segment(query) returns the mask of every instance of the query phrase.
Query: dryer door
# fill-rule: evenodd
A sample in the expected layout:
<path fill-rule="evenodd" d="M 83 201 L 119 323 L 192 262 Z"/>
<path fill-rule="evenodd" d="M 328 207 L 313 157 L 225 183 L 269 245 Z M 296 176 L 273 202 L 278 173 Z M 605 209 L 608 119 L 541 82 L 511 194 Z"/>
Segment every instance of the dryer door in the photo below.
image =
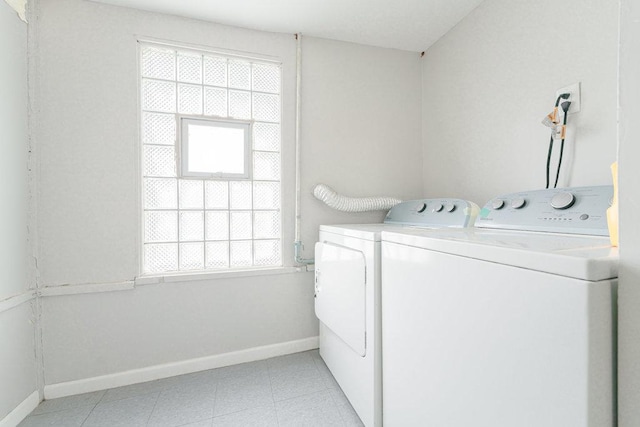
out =
<path fill-rule="evenodd" d="M 330 243 L 317 242 L 315 248 L 315 312 L 319 320 L 323 323 L 350 346 L 358 354 L 364 357 L 366 353 L 365 336 L 365 288 L 366 284 L 365 271 L 365 255 L 360 251 Z"/>

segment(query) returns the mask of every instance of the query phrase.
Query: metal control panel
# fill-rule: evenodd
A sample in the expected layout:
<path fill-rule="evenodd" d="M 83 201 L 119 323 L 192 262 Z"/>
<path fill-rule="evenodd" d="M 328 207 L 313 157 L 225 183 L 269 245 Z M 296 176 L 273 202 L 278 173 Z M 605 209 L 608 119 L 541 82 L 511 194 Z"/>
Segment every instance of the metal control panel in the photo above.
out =
<path fill-rule="evenodd" d="M 472 202 L 460 199 L 419 199 L 417 200 L 405 201 L 393 207 L 388 213 L 385 218 L 384 223 L 388 224 L 392 224 L 427 227 L 469 227 L 473 226 L 479 211 L 479 207 Z"/>
<path fill-rule="evenodd" d="M 590 187 L 580 187 L 529 191 L 509 194 L 492 199 L 481 209 L 475 225 L 481 228 L 488 228 L 561 233 L 608 236 L 608 229 L 606 215 L 606 209 L 611 205 L 613 194 L 613 186 L 592 186 Z"/>

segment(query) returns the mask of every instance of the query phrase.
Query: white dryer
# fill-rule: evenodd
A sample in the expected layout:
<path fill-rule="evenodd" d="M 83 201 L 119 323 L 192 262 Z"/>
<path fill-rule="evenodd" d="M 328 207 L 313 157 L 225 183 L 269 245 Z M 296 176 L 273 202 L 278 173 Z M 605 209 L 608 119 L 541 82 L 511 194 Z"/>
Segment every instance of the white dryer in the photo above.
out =
<path fill-rule="evenodd" d="M 481 211 L 474 229 L 457 230 L 382 232 L 382 277 L 383 409 L 385 426 L 508 427 L 610 427 L 615 425 L 616 293 L 618 253 L 608 240 L 605 211 L 612 196 L 611 186 L 525 192 L 507 195 L 490 201 Z"/>
<path fill-rule="evenodd" d="M 457 199 L 427 199 L 404 202 L 392 208 L 387 215 L 383 224 L 347 225 L 321 225 L 319 240 L 315 247 L 315 311 L 320 323 L 319 338 L 320 354 L 362 421 L 366 427 L 380 426 L 382 422 L 382 412 L 380 318 L 380 237 L 382 230 L 398 230 L 451 227 L 460 228 L 472 226 L 479 209 L 474 203 Z"/>

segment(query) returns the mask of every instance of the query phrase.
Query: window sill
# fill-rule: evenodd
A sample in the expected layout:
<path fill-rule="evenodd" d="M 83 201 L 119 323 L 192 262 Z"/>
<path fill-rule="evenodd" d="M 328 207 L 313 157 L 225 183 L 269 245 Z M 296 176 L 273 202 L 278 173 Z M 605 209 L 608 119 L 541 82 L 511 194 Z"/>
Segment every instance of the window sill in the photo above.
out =
<path fill-rule="evenodd" d="M 183 272 L 159 275 L 143 275 L 135 278 L 135 286 L 141 286 L 162 283 L 189 282 L 193 281 L 212 280 L 235 278 L 259 276 L 277 275 L 308 272 L 304 265 L 302 267 L 281 267 L 254 269 L 222 271 L 211 271 Z"/>

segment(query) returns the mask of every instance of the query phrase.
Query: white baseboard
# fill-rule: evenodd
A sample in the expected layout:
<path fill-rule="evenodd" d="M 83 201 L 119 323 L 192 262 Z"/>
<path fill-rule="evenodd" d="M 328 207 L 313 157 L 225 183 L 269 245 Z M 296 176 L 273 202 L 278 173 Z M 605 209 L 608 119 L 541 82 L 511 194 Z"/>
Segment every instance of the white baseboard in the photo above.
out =
<path fill-rule="evenodd" d="M 44 386 L 44 399 L 51 399 L 101 390 L 144 382 L 211 369 L 264 359 L 318 348 L 318 336 L 293 341 L 258 347 L 227 353 L 163 364 L 111 374 Z"/>
<path fill-rule="evenodd" d="M 6 416 L 0 421 L 0 427 L 15 427 L 21 422 L 39 405 L 40 399 L 38 391 L 35 391 L 30 395 Z"/>

